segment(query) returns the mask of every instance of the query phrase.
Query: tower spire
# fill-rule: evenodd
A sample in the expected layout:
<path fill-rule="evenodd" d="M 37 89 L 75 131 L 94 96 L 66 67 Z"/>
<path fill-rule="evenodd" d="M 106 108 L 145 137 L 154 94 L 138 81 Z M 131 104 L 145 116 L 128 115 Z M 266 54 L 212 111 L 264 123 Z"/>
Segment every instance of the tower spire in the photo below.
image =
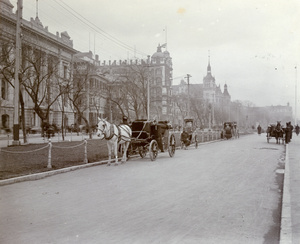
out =
<path fill-rule="evenodd" d="M 211 70 L 210 61 L 210 50 L 208 50 L 208 61 L 207 74 L 211 74 Z"/>
<path fill-rule="evenodd" d="M 38 0 L 36 0 L 36 18 L 38 18 Z"/>

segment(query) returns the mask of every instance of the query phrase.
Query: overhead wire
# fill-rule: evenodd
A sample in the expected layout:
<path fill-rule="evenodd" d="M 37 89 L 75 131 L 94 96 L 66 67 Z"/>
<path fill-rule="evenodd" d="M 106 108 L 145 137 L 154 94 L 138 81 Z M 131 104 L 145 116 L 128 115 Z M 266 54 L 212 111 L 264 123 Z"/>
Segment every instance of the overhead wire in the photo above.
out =
<path fill-rule="evenodd" d="M 58 0 L 52 0 L 55 2 L 78 20 L 86 25 L 91 29 L 102 36 L 106 39 L 112 41 L 112 42 L 120 47 L 130 51 L 131 52 L 137 53 L 143 56 L 147 56 L 147 54 L 134 48 L 119 40 L 100 28 L 72 8 L 68 5 L 66 3 L 57 1 Z M 66 6 L 63 6 L 61 3 L 62 3 Z"/>

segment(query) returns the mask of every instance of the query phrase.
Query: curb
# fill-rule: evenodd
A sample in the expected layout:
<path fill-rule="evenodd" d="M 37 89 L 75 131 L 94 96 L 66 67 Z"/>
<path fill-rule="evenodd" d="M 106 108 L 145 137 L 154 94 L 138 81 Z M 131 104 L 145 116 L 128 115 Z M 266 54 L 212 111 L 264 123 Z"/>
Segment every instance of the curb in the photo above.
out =
<path fill-rule="evenodd" d="M 2 180 L 0 180 L 0 186 L 2 186 L 20 182 L 27 181 L 37 180 L 41 179 L 58 174 L 63 173 L 64 173 L 76 170 L 90 167 L 105 164 L 107 164 L 108 160 L 103 160 L 105 161 L 102 161 L 75 166 L 63 168 L 62 169 L 47 171 L 49 172 L 44 172 L 28 175 L 18 177 Z"/>
<path fill-rule="evenodd" d="M 289 148 L 287 143 L 286 146 L 285 166 L 284 175 L 283 189 L 282 206 L 281 217 L 280 238 L 280 244 L 292 244 L 292 233 L 291 212 L 291 205 L 290 184 L 290 179 L 289 158 Z"/>

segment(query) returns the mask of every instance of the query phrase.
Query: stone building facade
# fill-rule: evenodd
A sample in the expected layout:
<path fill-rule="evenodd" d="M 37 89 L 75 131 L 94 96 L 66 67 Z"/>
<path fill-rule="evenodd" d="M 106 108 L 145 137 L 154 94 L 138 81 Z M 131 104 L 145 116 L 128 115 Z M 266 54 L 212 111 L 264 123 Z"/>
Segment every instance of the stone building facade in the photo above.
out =
<path fill-rule="evenodd" d="M 122 110 L 124 115 L 128 116 L 131 121 L 138 119 L 147 119 L 148 115 L 147 109 L 148 97 L 148 90 L 149 88 L 150 101 L 149 106 L 150 112 L 149 119 L 164 120 L 172 120 L 172 104 L 171 100 L 172 96 L 172 59 L 168 50 L 162 51 L 165 45 L 158 45 L 157 50 L 152 56 L 148 56 L 148 59 L 144 60 L 125 60 L 102 62 L 98 70 L 110 80 L 110 84 L 116 89 L 115 95 L 122 96 L 121 93 L 125 93 L 123 101 L 119 101 L 118 107 Z M 122 114 L 114 116 L 121 118 Z"/>
<path fill-rule="evenodd" d="M 39 97 L 47 88 L 48 98 L 44 102 L 46 108 L 47 103 L 54 97 L 57 90 L 52 87 L 51 83 L 62 83 L 71 78 L 72 61 L 74 56 L 77 52 L 73 47 L 73 42 L 67 32 L 53 34 L 48 31 L 48 27 L 44 27 L 38 17 L 28 20 L 22 19 L 21 31 L 22 35 L 22 68 L 24 76 L 30 56 L 35 57 L 38 52 L 43 62 L 43 67 L 41 67 L 41 74 L 47 75 L 51 64 L 57 66 L 57 72 L 41 82 Z M 16 26 L 16 15 L 13 11 L 13 6 L 9 0 L 0 0 L 0 51 L 1 55 L 0 64 L 1 71 L 0 78 L 1 91 L 0 110 L 1 115 L 0 122 L 0 128 L 12 128 L 13 124 L 13 111 L 14 107 L 13 100 L 14 93 L 11 84 L 14 84 L 14 77 L 6 74 L 13 73 L 14 67 L 10 67 L 6 66 L 8 61 L 13 61 L 15 54 Z M 69 124 L 75 123 L 72 109 L 67 103 L 63 102 L 64 97 L 60 96 L 51 106 L 48 118 L 48 123 L 61 124 L 62 116 L 65 116 L 65 120 Z M 35 112 L 34 107 L 34 102 L 22 86 L 20 88 L 23 94 L 25 109 L 26 127 L 40 127 L 43 122 Z M 30 69 L 26 74 L 28 76 L 31 71 Z M 62 105 L 63 107 L 64 115 L 62 113 Z M 7 71 L 5 75 L 3 70 Z M 38 97 L 37 100 L 42 98 Z"/>
<path fill-rule="evenodd" d="M 75 115 L 75 125 L 83 125 L 88 124 L 93 127 L 98 123 L 98 117 L 103 118 L 108 116 L 107 105 L 107 85 L 109 81 L 106 79 L 98 69 L 100 66 L 100 62 L 97 54 L 94 58 L 92 51 L 84 53 L 78 53 L 74 55 L 74 60 L 73 77 L 74 85 L 72 101 L 74 107 L 77 107 L 74 109 Z"/>
<path fill-rule="evenodd" d="M 229 104 L 231 100 L 231 97 L 228 91 L 228 88 L 226 83 L 224 86 L 224 91 L 222 92 L 219 84 L 217 87 L 215 78 L 212 74 L 211 70 L 210 59 L 208 61 L 207 72 L 206 76 L 203 79 L 203 99 L 209 103 L 214 104 L 218 106 L 222 106 L 226 104 Z"/>
<path fill-rule="evenodd" d="M 203 84 L 189 84 L 190 109 L 191 109 L 190 117 L 198 117 L 198 119 L 194 118 L 202 126 L 214 126 L 217 122 L 218 126 L 222 121 L 228 120 L 230 111 L 231 96 L 229 95 L 227 84 L 224 85 L 224 89 L 222 93 L 220 85 L 216 85 L 216 81 L 211 71 L 210 59 L 208 59 L 207 73 L 203 80 Z M 184 119 L 187 115 L 188 105 L 188 85 L 186 81 L 182 79 L 179 85 L 172 85 L 173 94 L 174 118 L 174 123 L 178 125 L 182 125 Z M 199 105 L 195 105 L 196 102 Z M 201 113 L 201 116 L 198 114 Z"/>

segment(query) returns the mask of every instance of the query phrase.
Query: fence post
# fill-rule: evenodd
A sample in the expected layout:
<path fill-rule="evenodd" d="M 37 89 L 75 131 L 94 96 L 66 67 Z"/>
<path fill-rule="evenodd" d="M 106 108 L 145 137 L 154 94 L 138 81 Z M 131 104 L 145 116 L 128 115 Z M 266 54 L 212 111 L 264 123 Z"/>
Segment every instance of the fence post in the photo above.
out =
<path fill-rule="evenodd" d="M 87 141 L 85 137 L 84 141 L 85 145 L 84 158 L 84 163 L 87 164 L 88 163 L 87 156 Z"/>
<path fill-rule="evenodd" d="M 51 161 L 51 152 L 52 146 L 51 139 L 49 139 L 49 148 L 48 159 L 48 163 L 47 168 L 50 168 L 48 169 L 52 168 Z"/>
<path fill-rule="evenodd" d="M 7 147 L 9 147 L 9 134 L 7 134 Z"/>

